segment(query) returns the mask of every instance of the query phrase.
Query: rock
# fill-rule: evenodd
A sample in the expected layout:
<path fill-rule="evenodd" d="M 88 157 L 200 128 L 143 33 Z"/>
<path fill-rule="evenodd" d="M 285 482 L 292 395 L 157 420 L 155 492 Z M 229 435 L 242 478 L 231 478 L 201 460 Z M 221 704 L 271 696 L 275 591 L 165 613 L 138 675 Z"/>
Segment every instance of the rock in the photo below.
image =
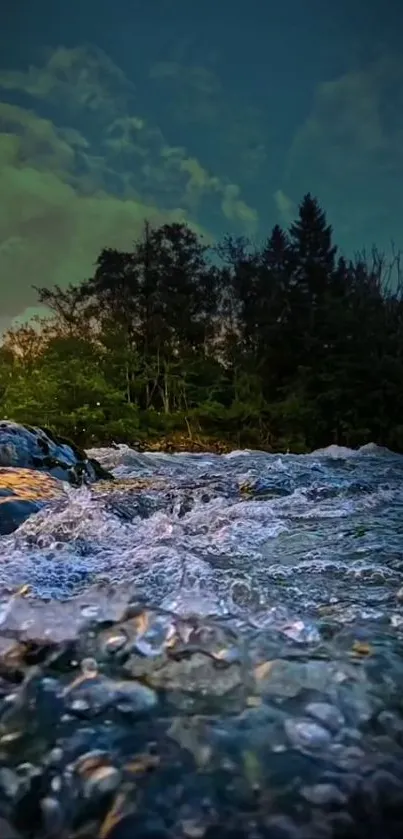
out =
<path fill-rule="evenodd" d="M 0 816 L 0 833 L 1 839 L 20 839 L 20 834 L 16 832 L 9 822 L 4 819 Z"/>
<path fill-rule="evenodd" d="M 151 476 L 116 478 L 112 481 L 100 481 L 90 489 L 96 498 L 102 500 L 107 510 L 125 521 L 132 521 L 136 518 L 146 519 L 159 512 L 164 512 L 182 518 L 200 504 L 205 504 L 220 498 L 242 499 L 243 495 L 236 481 L 229 479 L 223 481 L 201 475 L 197 480 L 192 480 L 187 477 L 176 476 L 174 480 L 156 475 Z"/>
<path fill-rule="evenodd" d="M 301 789 L 301 796 L 311 803 L 318 806 L 329 805 L 337 805 L 341 807 L 348 804 L 347 796 L 333 784 L 327 783 L 319 783 L 311 786 L 306 786 Z"/>
<path fill-rule="evenodd" d="M 238 664 L 218 667 L 212 658 L 197 651 L 195 654 L 178 660 L 168 659 L 161 661 L 154 659 L 154 667 L 147 667 L 147 683 L 156 689 L 163 689 L 168 692 L 175 691 L 196 695 L 219 697 L 223 696 L 242 686 L 242 670 Z M 133 677 L 136 672 L 136 665 L 141 668 L 147 660 L 130 657 L 124 666 L 125 671 Z"/>
<path fill-rule="evenodd" d="M 43 826 L 45 828 L 47 839 L 55 839 L 63 835 L 65 824 L 65 817 L 63 811 L 59 802 L 53 797 L 48 796 L 41 800 L 40 805 L 41 809 Z"/>
<path fill-rule="evenodd" d="M 345 723 L 343 715 L 337 707 L 326 702 L 318 702 L 310 702 L 306 708 L 306 712 L 313 717 L 331 731 L 337 732 Z"/>
<path fill-rule="evenodd" d="M 61 497 L 65 492 L 63 482 L 48 474 L 25 468 L 0 468 L 0 535 L 6 535 L 11 533 L 15 530 L 31 515 L 37 512 L 45 505 L 51 501 Z M 1 443 L 0 444 L 0 459 L 2 454 Z"/>
<path fill-rule="evenodd" d="M 284 724 L 285 731 L 292 745 L 298 749 L 304 749 L 317 751 L 325 748 L 330 744 L 331 740 L 329 732 L 324 728 L 318 724 L 304 719 L 297 720 L 291 719 L 287 719 Z"/>
<path fill-rule="evenodd" d="M 11 677 L 14 674 L 23 673 L 25 668 L 24 657 L 27 648 L 16 639 L 5 637 L 0 635 L 0 674 Z"/>
<path fill-rule="evenodd" d="M 131 595 L 130 589 L 124 584 L 114 587 L 94 586 L 83 593 L 67 601 L 50 601 L 45 603 L 40 600 L 28 598 L 16 593 L 0 611 L 0 630 L 3 635 L 11 635 L 23 643 L 30 642 L 57 645 L 76 639 L 79 633 L 91 625 L 105 622 L 121 621 L 125 615 Z"/>
<path fill-rule="evenodd" d="M 4 419 L 0 423 L 0 467 L 15 467 L 33 469 L 48 473 L 54 477 L 78 486 L 84 482 L 92 483 L 102 478 L 109 480 L 112 476 L 102 468 L 96 460 L 88 458 L 86 454 L 71 442 L 63 438 L 55 436 L 51 431 L 31 426 L 25 426 Z"/>
<path fill-rule="evenodd" d="M 66 708 L 70 713 L 84 718 L 91 719 L 112 709 L 121 714 L 125 715 L 138 716 L 153 710 L 158 701 L 156 694 L 152 689 L 136 681 L 122 680 L 118 681 L 102 676 L 83 673 L 66 688 L 64 699 Z"/>

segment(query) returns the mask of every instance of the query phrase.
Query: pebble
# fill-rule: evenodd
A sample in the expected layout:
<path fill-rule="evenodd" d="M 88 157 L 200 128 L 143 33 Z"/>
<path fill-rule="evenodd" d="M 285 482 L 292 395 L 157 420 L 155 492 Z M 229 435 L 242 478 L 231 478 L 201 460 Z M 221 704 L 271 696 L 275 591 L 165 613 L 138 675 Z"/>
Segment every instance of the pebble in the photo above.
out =
<path fill-rule="evenodd" d="M 236 663 L 218 668 L 211 657 L 202 653 L 196 653 L 190 657 L 177 660 L 165 660 L 157 667 L 148 673 L 148 681 L 154 688 L 162 688 L 169 691 L 180 691 L 191 694 L 211 695 L 216 697 L 223 696 L 242 684 L 243 675 L 240 666 Z"/>
<path fill-rule="evenodd" d="M 312 804 L 321 806 L 332 804 L 343 806 L 347 803 L 347 798 L 335 785 L 326 783 L 321 783 L 311 786 L 306 786 L 301 789 L 301 795 Z"/>
<path fill-rule="evenodd" d="M 40 775 L 40 768 L 29 762 L 25 762 L 18 765 L 17 768 L 18 775 L 22 778 L 26 779 L 30 779 Z"/>
<path fill-rule="evenodd" d="M 21 778 L 19 778 L 17 774 L 9 768 L 5 766 L 0 768 L 0 788 L 7 798 L 11 799 L 15 798 L 18 792 L 21 782 Z"/>
<path fill-rule="evenodd" d="M 83 673 L 87 676 L 93 676 L 97 675 L 98 671 L 98 665 L 95 659 L 91 657 L 87 657 L 82 660 L 81 665 L 81 669 Z"/>
<path fill-rule="evenodd" d="M 87 700 L 78 698 L 79 699 L 73 699 L 70 705 L 70 710 L 74 712 L 79 714 L 81 713 L 85 713 L 89 711 L 91 707 L 90 703 Z"/>
<path fill-rule="evenodd" d="M 51 788 L 53 792 L 58 793 L 61 791 L 62 787 L 62 778 L 59 776 L 54 776 L 51 781 Z"/>
<path fill-rule="evenodd" d="M 330 759 L 340 768 L 347 771 L 353 771 L 359 769 L 363 765 L 365 754 L 361 748 L 353 745 L 347 746 L 340 743 L 334 743 L 330 746 L 328 754 Z"/>
<path fill-rule="evenodd" d="M 63 750 L 59 747 L 55 747 L 49 752 L 48 759 L 48 763 L 51 764 L 56 764 L 60 763 L 63 759 Z"/>
<path fill-rule="evenodd" d="M 202 839 L 206 832 L 207 826 L 201 824 L 194 820 L 189 819 L 181 822 L 181 828 L 184 835 L 188 839 Z"/>
<path fill-rule="evenodd" d="M 41 800 L 41 808 L 43 823 L 45 830 L 45 835 L 51 839 L 59 839 L 62 834 L 65 823 L 64 814 L 58 801 L 52 797 L 46 797 Z"/>
<path fill-rule="evenodd" d="M 144 632 L 140 633 L 135 640 L 133 646 L 138 652 L 146 657 L 153 657 L 158 656 L 163 652 L 165 648 L 175 636 L 175 629 L 172 621 L 162 617 L 153 616 L 152 619 L 147 615 L 149 622 Z"/>
<path fill-rule="evenodd" d="M 85 798 L 92 799 L 95 797 L 101 797 L 113 793 L 118 789 L 122 779 L 122 771 L 111 765 L 109 766 L 99 766 L 91 773 L 85 783 L 83 791 Z"/>
<path fill-rule="evenodd" d="M 111 709 L 115 709 L 123 713 L 131 713 L 136 714 L 151 710 L 157 703 L 157 695 L 152 689 L 138 682 L 126 680 L 117 681 L 98 675 L 91 676 L 74 682 L 66 692 L 65 697 L 66 710 L 79 715 L 84 715 L 90 718 Z"/>
<path fill-rule="evenodd" d="M 292 745 L 297 748 L 317 750 L 327 747 L 331 742 L 331 737 L 328 731 L 324 728 L 316 723 L 307 720 L 299 719 L 301 720 L 287 719 L 284 724 L 285 731 Z"/>
<path fill-rule="evenodd" d="M 20 834 L 15 831 L 15 830 L 6 819 L 0 817 L 0 835 L 1 839 L 21 839 Z"/>
<path fill-rule="evenodd" d="M 121 632 L 117 634 L 111 635 L 105 640 L 103 647 L 105 652 L 109 654 L 113 654 L 122 650 L 127 642 L 127 636 Z"/>
<path fill-rule="evenodd" d="M 334 732 L 341 728 L 345 722 L 344 717 L 337 707 L 325 702 L 310 702 L 305 709 L 307 714 L 315 718 L 329 729 Z"/>
<path fill-rule="evenodd" d="M 272 839 L 301 839 L 301 833 L 294 821 L 289 816 L 281 815 L 277 815 L 268 818 L 265 822 L 265 827 L 267 831 L 266 835 Z"/>

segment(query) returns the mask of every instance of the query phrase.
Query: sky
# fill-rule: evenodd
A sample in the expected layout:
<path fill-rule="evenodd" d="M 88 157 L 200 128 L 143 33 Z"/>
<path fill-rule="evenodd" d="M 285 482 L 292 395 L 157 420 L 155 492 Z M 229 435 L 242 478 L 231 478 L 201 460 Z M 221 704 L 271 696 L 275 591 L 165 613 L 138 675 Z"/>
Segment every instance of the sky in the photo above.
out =
<path fill-rule="evenodd" d="M 400 0 L 340 0 L 332 5 L 321 0 L 247 0 L 204 0 L 203 4 L 184 0 L 68 0 L 15 0 L 0 10 L 0 331 L 38 311 L 34 286 L 67 285 L 91 277 L 95 260 L 103 247 L 129 248 L 141 231 L 145 217 L 155 224 L 179 220 L 191 223 L 211 242 L 229 233 L 263 239 L 276 222 L 288 227 L 305 192 L 313 192 L 325 210 L 341 250 L 348 255 L 374 244 L 387 250 L 392 242 L 403 249 L 403 55 L 401 48 L 403 5 Z"/>

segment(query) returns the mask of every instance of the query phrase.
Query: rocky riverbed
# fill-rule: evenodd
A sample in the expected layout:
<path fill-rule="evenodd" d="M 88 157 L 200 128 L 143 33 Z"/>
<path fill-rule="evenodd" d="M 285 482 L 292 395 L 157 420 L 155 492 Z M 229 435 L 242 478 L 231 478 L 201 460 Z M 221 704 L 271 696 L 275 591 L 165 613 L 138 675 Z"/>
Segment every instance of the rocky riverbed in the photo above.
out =
<path fill-rule="evenodd" d="M 0 537 L 0 834 L 3 839 L 216 839 L 306 839 L 400 838 L 403 816 L 403 458 L 371 445 L 357 451 L 335 447 L 298 457 L 241 451 L 223 455 L 140 453 L 124 446 L 87 453 L 93 468 L 79 482 L 42 469 L 41 476 L 61 483 L 37 486 L 41 503 Z M 32 464 L 0 461 L 0 467 L 22 488 L 16 470 L 32 469 Z"/>

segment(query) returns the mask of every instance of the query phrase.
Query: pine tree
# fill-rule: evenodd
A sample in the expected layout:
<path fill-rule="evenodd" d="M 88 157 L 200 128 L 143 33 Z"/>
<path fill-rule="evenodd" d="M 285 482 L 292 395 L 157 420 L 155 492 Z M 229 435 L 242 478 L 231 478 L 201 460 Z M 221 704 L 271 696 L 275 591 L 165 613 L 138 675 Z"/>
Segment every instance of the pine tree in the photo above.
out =
<path fill-rule="evenodd" d="M 334 269 L 337 247 L 332 245 L 332 227 L 327 222 L 325 213 L 321 208 L 316 198 L 307 193 L 304 197 L 299 207 L 298 219 L 291 225 L 289 232 L 291 247 L 301 274 L 305 271 L 305 280 L 309 281 L 310 273 L 315 266 L 322 269 L 323 274 L 330 274 Z"/>

